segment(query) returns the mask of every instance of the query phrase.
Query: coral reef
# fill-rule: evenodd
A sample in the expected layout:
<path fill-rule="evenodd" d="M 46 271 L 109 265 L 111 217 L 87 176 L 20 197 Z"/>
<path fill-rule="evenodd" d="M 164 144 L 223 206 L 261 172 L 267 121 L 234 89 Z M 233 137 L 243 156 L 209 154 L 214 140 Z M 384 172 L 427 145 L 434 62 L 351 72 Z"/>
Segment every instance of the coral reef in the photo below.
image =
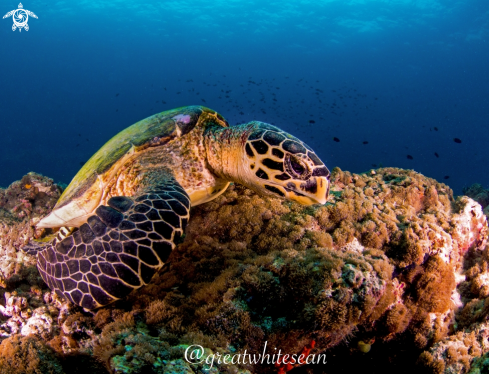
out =
<path fill-rule="evenodd" d="M 469 187 L 463 189 L 463 194 L 469 197 L 470 197 L 479 203 L 482 207 L 484 209 L 484 213 L 489 216 L 489 190 L 483 188 L 483 186 L 479 184 L 475 183 Z"/>
<path fill-rule="evenodd" d="M 13 275 L 20 273 L 30 266 L 35 266 L 36 262 L 35 258 L 18 249 L 25 244 L 32 238 L 38 237 L 45 232 L 40 231 L 36 232 L 33 227 L 40 219 L 51 211 L 60 196 L 62 191 L 61 187 L 53 183 L 53 180 L 35 173 L 28 173 L 19 181 L 14 182 L 6 189 L 0 189 L 0 285 L 5 283 L 6 279 L 13 281 L 17 278 L 11 279 Z M 38 282 L 42 282 L 35 268 L 30 272 L 32 276 L 38 278 Z"/>
<path fill-rule="evenodd" d="M 428 351 L 423 352 L 420 356 L 419 360 L 419 364 L 434 373 L 466 373 L 472 366 L 474 357 L 480 356 L 488 351 L 489 335 L 489 329 L 487 324 L 479 324 L 473 327 L 468 331 L 460 331 L 453 335 L 446 338 L 439 342 L 435 343 L 433 347 Z"/>
<path fill-rule="evenodd" d="M 418 366 L 432 373 L 462 373 L 485 366 L 484 355 L 488 346 L 485 319 L 489 310 L 489 252 L 487 245 L 487 221 L 480 205 L 467 196 L 454 198 L 448 186 L 410 170 L 384 168 L 362 174 L 349 173 L 336 168 L 332 174 L 332 188 L 329 202 L 322 206 L 301 206 L 294 203 L 262 197 L 239 185 L 232 185 L 225 193 L 209 203 L 193 208 L 184 239 L 171 254 L 168 265 L 145 287 L 112 305 L 90 314 L 57 298 L 37 277 L 32 258 L 18 250 L 30 237 L 42 238 L 50 232 L 34 232 L 30 226 L 53 206 L 61 190 L 48 179 L 31 173 L 0 193 L 3 231 L 0 252 L 0 268 L 4 275 L 4 305 L 0 306 L 0 350 L 28 352 L 36 343 L 54 366 L 44 372 L 70 371 L 75 358 L 93 373 L 242 372 L 283 372 L 296 369 L 279 361 L 258 364 L 250 362 L 227 362 L 217 359 L 229 355 L 241 355 L 282 352 L 315 354 L 326 350 L 357 357 L 381 355 L 381 348 L 387 351 L 399 344 L 409 348 L 411 365 L 419 357 Z M 186 361 L 186 354 L 196 347 L 202 347 L 198 361 Z M 37 194 L 27 194 L 36 185 Z M 5 199 L 15 191 L 17 197 Z"/>
<path fill-rule="evenodd" d="M 454 308 L 455 313 L 451 328 L 453 333 L 432 346 L 420 356 L 420 364 L 434 373 L 481 373 L 487 371 L 487 356 L 489 352 L 489 326 L 487 320 L 489 313 L 489 245 L 482 250 L 469 252 L 464 261 L 464 270 L 459 276 L 459 282 L 458 289 L 460 297 Z"/>
<path fill-rule="evenodd" d="M 28 373 L 37 374 L 65 374 L 52 349 L 48 347 L 38 338 L 34 336 L 25 337 L 17 335 L 3 341 L 0 345 L 0 374 L 24 374 Z"/>

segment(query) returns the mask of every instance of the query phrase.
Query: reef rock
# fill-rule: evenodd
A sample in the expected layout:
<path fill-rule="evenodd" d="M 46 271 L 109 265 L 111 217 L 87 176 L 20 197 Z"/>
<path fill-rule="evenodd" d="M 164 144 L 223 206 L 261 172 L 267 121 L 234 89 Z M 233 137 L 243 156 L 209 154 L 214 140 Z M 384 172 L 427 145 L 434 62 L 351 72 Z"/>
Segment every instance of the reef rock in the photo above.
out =
<path fill-rule="evenodd" d="M 484 210 L 489 206 L 489 190 L 483 188 L 482 185 L 476 183 L 467 188 L 464 188 L 463 191 L 464 195 L 468 196 L 476 201 L 481 205 Z"/>
<path fill-rule="evenodd" d="M 430 372 L 462 373 L 481 364 L 487 343 L 485 319 L 489 310 L 489 263 L 486 216 L 477 202 L 466 196 L 455 199 L 449 186 L 409 170 L 386 168 L 362 174 L 344 172 L 337 168 L 333 171 L 331 197 L 326 205 L 305 207 L 293 203 L 262 197 L 239 185 L 232 185 L 225 193 L 209 203 L 193 208 L 185 237 L 170 256 L 168 266 L 148 285 L 120 301 L 91 314 L 60 300 L 27 267 L 34 259 L 21 257 L 18 248 L 30 238 L 45 236 L 45 232 L 34 232 L 30 226 L 53 206 L 61 190 L 46 178 L 31 174 L 28 182 L 17 182 L 0 194 L 0 206 L 4 211 L 0 268 L 4 274 L 6 304 L 0 308 L 4 321 L 0 328 L 6 339 L 0 346 L 22 341 L 12 339 L 21 335 L 37 336 L 34 343 L 51 347 L 65 372 L 74 357 L 93 373 L 236 372 L 285 372 L 300 365 L 277 362 L 276 352 L 307 355 L 333 351 L 343 357 L 355 357 L 350 364 L 361 362 L 368 355 L 379 362 L 395 362 L 396 358 L 385 359 L 385 353 L 401 343 L 411 369 L 418 358 L 418 366 Z M 48 187 L 49 197 L 38 203 L 34 194 L 29 201 L 20 192 L 35 185 Z M 187 361 L 186 352 L 200 346 L 204 354 L 199 362 Z M 244 359 L 246 354 L 269 354 L 271 359 L 263 364 Z M 3 199 L 8 190 L 19 192 L 17 200 Z M 227 355 L 236 359 L 232 363 L 218 360 Z M 334 368 L 334 360 L 330 359 L 325 368 Z"/>
<path fill-rule="evenodd" d="M 28 173 L 19 181 L 14 182 L 6 189 L 0 189 L 0 285 L 5 285 L 5 280 L 11 278 L 12 275 L 21 271 L 22 267 L 35 266 L 36 260 L 33 256 L 29 256 L 18 249 L 34 237 L 40 236 L 41 232 L 36 232 L 33 226 L 43 217 L 51 211 L 60 196 L 62 191 L 61 187 L 53 183 L 53 180 L 35 173 Z"/>

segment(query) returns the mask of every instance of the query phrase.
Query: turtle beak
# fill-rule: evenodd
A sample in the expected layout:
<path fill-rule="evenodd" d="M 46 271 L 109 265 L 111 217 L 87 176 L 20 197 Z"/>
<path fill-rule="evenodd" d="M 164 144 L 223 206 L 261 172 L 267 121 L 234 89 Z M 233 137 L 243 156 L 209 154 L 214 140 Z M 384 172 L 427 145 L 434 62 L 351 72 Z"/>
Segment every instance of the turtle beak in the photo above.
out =
<path fill-rule="evenodd" d="M 330 186 L 329 178 L 321 176 L 322 177 L 312 177 L 305 181 L 291 181 L 285 186 L 286 192 L 285 194 L 286 198 L 297 202 L 303 205 L 324 204 L 326 203 L 328 197 Z"/>

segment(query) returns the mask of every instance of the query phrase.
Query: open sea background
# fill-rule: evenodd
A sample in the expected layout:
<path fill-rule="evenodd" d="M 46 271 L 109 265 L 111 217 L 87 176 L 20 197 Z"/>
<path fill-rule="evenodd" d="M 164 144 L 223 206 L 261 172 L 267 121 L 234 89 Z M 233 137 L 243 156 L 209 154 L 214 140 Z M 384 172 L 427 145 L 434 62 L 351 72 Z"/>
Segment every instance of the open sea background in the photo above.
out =
<path fill-rule="evenodd" d="M 154 113 L 181 106 L 200 104 L 218 111 L 232 124 L 256 120 L 271 123 L 293 134 L 310 145 L 328 166 L 359 173 L 381 166 L 390 166 L 412 169 L 448 184 L 459 195 L 463 188 L 477 182 L 489 188 L 489 0 L 294 0 L 72 1 L 25 1 L 22 7 L 38 15 L 28 19 L 29 31 L 12 31 L 12 16 L 0 20 L 0 186 L 5 187 L 31 170 L 68 184 L 85 161 L 118 131 Z M 17 1 L 0 0 L 1 16 L 18 7 Z"/>

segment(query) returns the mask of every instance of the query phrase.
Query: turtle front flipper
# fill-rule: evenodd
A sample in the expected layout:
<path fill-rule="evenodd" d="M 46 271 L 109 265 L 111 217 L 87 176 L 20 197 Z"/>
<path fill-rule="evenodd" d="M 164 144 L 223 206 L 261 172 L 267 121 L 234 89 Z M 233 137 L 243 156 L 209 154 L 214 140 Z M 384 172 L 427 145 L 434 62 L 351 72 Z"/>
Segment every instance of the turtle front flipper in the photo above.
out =
<path fill-rule="evenodd" d="M 162 267 L 175 246 L 175 242 L 181 236 L 189 218 L 190 200 L 184 189 L 172 178 L 168 178 L 163 182 L 143 189 L 132 197 L 117 196 L 108 199 L 108 206 L 100 205 L 92 216 L 72 234 L 53 246 L 49 247 L 38 253 L 38 267 L 43 279 L 58 295 L 66 297 L 70 301 L 87 309 L 92 309 L 106 305 L 129 294 L 133 290 L 149 283 L 154 274 Z"/>

